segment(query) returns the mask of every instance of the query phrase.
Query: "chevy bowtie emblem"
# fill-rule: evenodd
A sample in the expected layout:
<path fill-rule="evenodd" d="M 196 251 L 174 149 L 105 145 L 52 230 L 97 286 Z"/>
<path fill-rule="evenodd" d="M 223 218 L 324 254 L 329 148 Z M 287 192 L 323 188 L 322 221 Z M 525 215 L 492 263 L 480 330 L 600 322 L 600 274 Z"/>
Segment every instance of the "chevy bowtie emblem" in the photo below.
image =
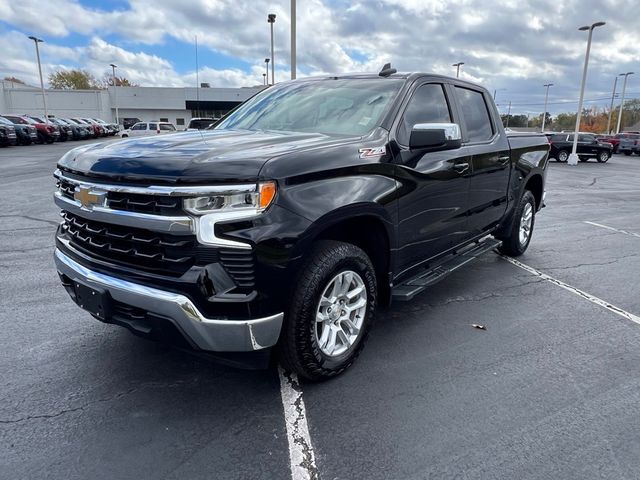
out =
<path fill-rule="evenodd" d="M 74 194 L 74 199 L 80 203 L 82 207 L 87 210 L 91 210 L 97 206 L 105 206 L 106 202 L 106 192 L 93 190 L 89 187 L 81 186 L 76 186 Z"/>

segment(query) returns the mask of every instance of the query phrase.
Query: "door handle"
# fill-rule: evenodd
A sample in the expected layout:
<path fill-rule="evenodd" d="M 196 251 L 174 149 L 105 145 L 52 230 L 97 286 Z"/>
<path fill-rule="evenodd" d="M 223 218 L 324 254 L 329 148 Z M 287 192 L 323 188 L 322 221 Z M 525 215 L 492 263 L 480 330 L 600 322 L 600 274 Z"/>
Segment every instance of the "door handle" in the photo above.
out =
<path fill-rule="evenodd" d="M 503 165 L 507 164 L 510 160 L 510 156 L 500 156 L 498 159 L 499 163 L 502 165 Z"/>
<path fill-rule="evenodd" d="M 459 173 L 463 173 L 469 169 L 469 163 L 457 163 L 452 166 L 452 168 L 453 170 Z"/>

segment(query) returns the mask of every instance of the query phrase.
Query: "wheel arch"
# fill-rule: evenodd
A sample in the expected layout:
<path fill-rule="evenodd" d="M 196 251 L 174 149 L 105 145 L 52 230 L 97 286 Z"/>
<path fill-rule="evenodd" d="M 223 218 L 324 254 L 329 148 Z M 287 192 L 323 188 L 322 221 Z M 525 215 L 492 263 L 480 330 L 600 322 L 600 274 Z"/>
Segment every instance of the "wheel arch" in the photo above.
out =
<path fill-rule="evenodd" d="M 364 205 L 360 204 L 341 208 L 325 215 L 312 224 L 306 231 L 303 239 L 297 246 L 302 256 L 311 249 L 312 244 L 321 240 L 330 240 L 341 241 L 352 244 L 360 248 L 368 255 L 375 269 L 379 293 L 379 304 L 388 305 L 390 300 L 390 286 L 395 240 L 394 224 L 380 205 Z"/>

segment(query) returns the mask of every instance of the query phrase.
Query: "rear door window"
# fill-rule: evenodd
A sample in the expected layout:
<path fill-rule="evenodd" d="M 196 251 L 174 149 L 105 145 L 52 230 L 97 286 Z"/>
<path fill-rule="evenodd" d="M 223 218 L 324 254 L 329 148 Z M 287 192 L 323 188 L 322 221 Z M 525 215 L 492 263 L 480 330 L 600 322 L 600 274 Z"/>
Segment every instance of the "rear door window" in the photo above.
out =
<path fill-rule="evenodd" d="M 473 143 L 478 142 L 484 142 L 490 140 L 493 136 L 495 132 L 491 118 L 483 93 L 478 91 L 456 86 L 456 90 L 460 107 L 461 105 L 463 120 L 466 127 L 469 142 Z"/>
<path fill-rule="evenodd" d="M 148 124 L 149 126 L 149 130 L 157 130 L 158 128 L 157 124 L 155 123 L 150 123 Z"/>

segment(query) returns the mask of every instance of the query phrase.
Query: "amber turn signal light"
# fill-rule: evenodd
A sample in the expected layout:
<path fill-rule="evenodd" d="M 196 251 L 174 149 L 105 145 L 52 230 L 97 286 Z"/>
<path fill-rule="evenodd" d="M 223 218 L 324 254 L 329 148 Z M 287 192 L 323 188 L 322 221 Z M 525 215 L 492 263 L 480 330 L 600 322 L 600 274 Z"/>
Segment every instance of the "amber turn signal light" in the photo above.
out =
<path fill-rule="evenodd" d="M 272 202 L 275 197 L 277 189 L 276 187 L 276 183 L 272 181 L 267 182 L 259 183 L 259 210 L 263 210 L 267 208 Z"/>

